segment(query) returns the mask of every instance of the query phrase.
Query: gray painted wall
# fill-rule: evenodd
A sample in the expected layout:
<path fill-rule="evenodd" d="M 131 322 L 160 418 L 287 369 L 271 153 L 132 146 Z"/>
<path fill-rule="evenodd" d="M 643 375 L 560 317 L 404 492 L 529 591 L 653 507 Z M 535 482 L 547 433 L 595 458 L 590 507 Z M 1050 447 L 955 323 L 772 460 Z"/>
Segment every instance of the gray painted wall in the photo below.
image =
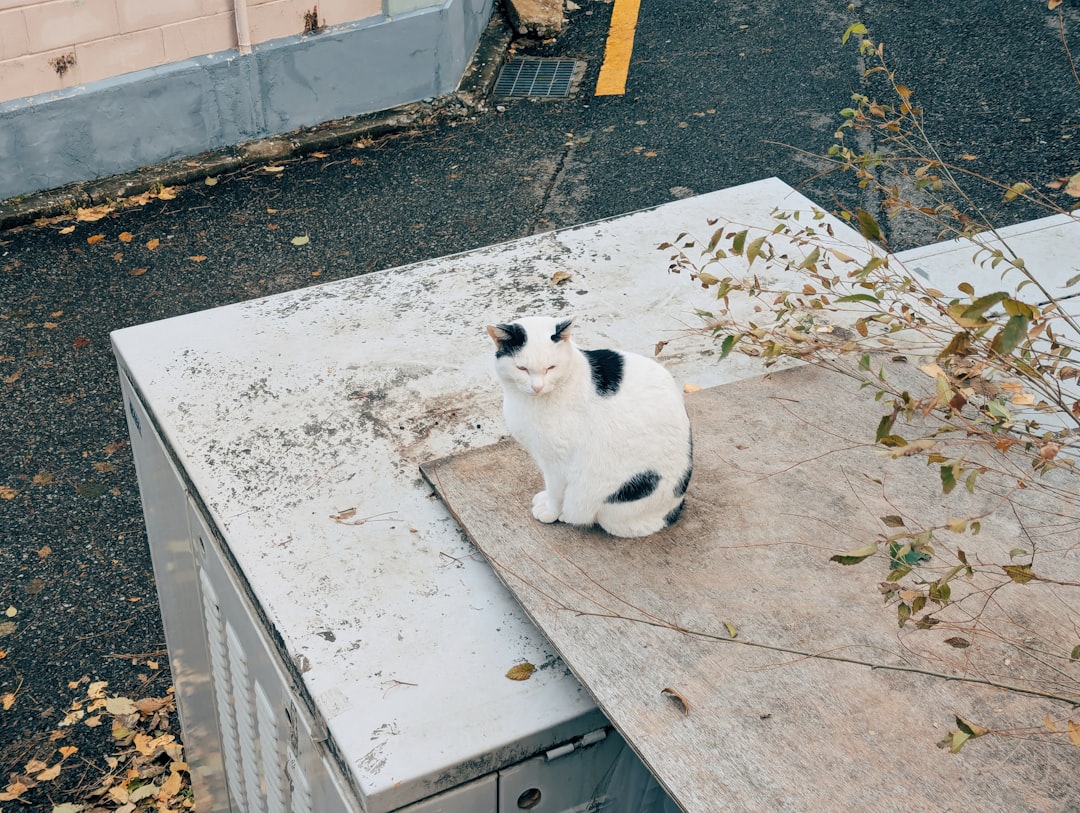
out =
<path fill-rule="evenodd" d="M 441 6 L 335 28 L 320 34 L 282 39 L 259 45 L 246 57 L 230 51 L 136 72 L 61 92 L 0 103 L 0 200 L 80 181 L 91 180 L 327 121 L 386 109 L 455 90 L 492 12 L 493 0 L 448 0 Z"/>

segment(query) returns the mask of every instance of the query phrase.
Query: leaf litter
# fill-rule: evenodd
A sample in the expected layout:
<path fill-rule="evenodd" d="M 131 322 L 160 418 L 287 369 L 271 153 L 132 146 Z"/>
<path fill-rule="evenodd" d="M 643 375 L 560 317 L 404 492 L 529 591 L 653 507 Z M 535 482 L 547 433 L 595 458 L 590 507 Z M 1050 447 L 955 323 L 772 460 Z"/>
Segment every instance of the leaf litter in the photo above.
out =
<path fill-rule="evenodd" d="M 42 794 L 53 802 L 47 809 L 54 813 L 136 813 L 140 811 L 183 811 L 195 809 L 188 766 L 184 759 L 183 746 L 171 731 L 176 709 L 171 686 L 164 696 L 137 699 L 108 694 L 106 681 L 90 681 L 86 677 L 68 684 L 69 689 L 78 689 L 86 682 L 85 695 L 75 699 L 50 737 L 48 745 L 40 748 L 28 759 L 9 773 L 6 783 L 0 778 L 0 801 L 16 801 L 25 807 L 42 801 Z M 67 735 L 66 729 L 78 725 L 85 725 L 110 741 L 103 763 L 92 763 L 77 755 L 79 750 L 76 746 L 54 744 Z M 5 697 L 1 706 L 6 712 L 16 700 Z M 148 662 L 153 669 L 157 662 Z"/>

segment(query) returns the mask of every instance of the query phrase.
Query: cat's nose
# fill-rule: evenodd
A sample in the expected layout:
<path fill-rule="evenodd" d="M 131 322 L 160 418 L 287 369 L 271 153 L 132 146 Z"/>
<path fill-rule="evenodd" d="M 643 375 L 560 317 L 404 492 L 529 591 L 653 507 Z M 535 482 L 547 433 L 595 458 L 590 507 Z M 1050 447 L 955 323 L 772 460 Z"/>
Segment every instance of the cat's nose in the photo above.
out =
<path fill-rule="evenodd" d="M 534 393 L 539 394 L 543 390 L 544 386 L 544 380 L 539 377 L 532 377 L 530 381 L 531 387 Z"/>

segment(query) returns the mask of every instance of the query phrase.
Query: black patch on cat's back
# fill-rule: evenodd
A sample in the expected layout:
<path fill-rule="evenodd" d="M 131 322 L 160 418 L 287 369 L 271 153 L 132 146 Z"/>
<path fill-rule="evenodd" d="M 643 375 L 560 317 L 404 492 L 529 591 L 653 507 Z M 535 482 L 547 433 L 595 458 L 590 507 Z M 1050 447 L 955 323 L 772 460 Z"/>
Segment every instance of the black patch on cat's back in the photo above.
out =
<path fill-rule="evenodd" d="M 675 523 L 679 518 L 682 512 L 684 505 L 684 501 L 680 501 L 678 505 L 667 514 L 664 519 L 665 527 L 669 527 Z"/>
<path fill-rule="evenodd" d="M 594 388 L 601 397 L 611 396 L 618 392 L 623 378 L 624 359 L 622 355 L 616 351 L 605 349 L 599 350 L 582 350 L 589 362 Z"/>
<path fill-rule="evenodd" d="M 634 475 L 621 485 L 619 489 L 607 497 L 605 502 L 610 504 L 631 502 L 646 498 L 654 492 L 661 479 L 660 474 L 653 470 L 647 470 Z"/>
<path fill-rule="evenodd" d="M 501 330 L 507 334 L 507 338 L 499 342 L 495 358 L 501 358 L 507 356 L 513 356 L 526 344 L 527 336 L 525 329 L 520 325 L 516 323 L 510 324 L 501 324 L 496 326 Z"/>

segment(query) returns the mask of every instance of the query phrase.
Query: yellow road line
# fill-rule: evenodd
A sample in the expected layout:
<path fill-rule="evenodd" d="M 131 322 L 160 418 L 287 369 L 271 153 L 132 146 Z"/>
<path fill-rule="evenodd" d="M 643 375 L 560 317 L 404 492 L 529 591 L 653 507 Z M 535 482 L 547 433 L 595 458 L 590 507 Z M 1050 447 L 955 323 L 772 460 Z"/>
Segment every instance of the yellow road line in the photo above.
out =
<path fill-rule="evenodd" d="M 596 96 L 624 94 L 637 22 L 640 0 L 615 0 L 605 51 L 604 61 L 601 67 L 595 92 Z"/>

